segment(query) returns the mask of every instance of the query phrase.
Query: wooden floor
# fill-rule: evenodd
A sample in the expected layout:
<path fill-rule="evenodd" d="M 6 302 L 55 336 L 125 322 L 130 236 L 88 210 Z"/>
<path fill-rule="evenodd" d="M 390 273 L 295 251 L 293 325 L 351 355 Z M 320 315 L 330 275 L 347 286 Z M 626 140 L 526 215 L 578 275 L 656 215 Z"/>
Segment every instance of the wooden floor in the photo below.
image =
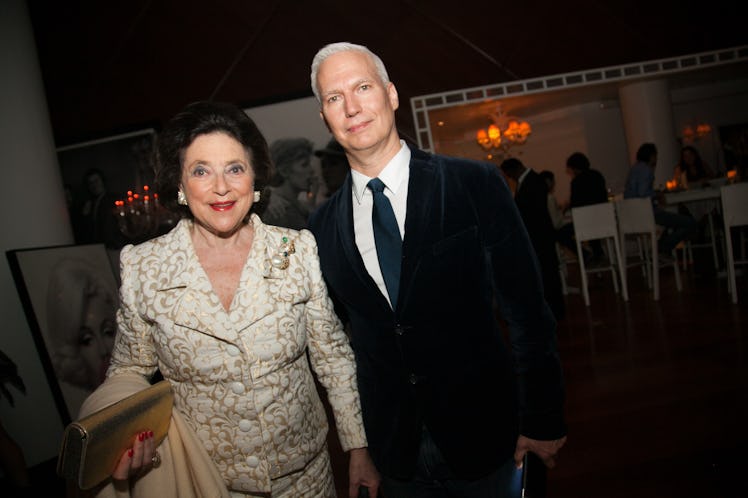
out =
<path fill-rule="evenodd" d="M 591 307 L 586 307 L 580 294 L 567 295 L 567 317 L 559 323 L 558 336 L 566 383 L 567 399 L 568 444 L 562 451 L 557 467 L 548 473 L 548 498 L 639 498 L 658 497 L 731 498 L 748 497 L 748 276 L 738 277 L 740 304 L 731 304 L 724 279 L 707 271 L 705 276 L 692 267 L 683 274 L 683 291 L 677 293 L 672 270 L 661 271 L 662 298 L 656 303 L 639 270 L 629 270 L 630 299 L 627 303 L 614 293 L 610 278 L 590 279 Z M 36 489 L 30 496 L 63 496 L 52 463 L 31 470 Z M 347 497 L 347 463 L 334 436 L 330 437 L 331 451 L 340 497 Z M 579 286 L 578 268 L 571 267 L 570 285 Z"/>
<path fill-rule="evenodd" d="M 740 304 L 731 305 L 725 279 L 707 270 L 704 276 L 691 267 L 681 274 L 684 290 L 677 292 L 672 269 L 661 270 L 661 300 L 656 303 L 639 270 L 629 269 L 629 302 L 614 293 L 611 278 L 590 278 L 591 307 L 585 307 L 581 294 L 566 295 L 567 317 L 558 324 L 558 339 L 566 380 L 568 440 L 556 468 L 548 472 L 548 498 L 641 498 L 658 497 L 729 498 L 748 497 L 748 277 L 738 277 Z M 347 497 L 345 460 L 333 450 L 339 497 Z M 578 267 L 571 266 L 570 285 L 579 287 Z"/>

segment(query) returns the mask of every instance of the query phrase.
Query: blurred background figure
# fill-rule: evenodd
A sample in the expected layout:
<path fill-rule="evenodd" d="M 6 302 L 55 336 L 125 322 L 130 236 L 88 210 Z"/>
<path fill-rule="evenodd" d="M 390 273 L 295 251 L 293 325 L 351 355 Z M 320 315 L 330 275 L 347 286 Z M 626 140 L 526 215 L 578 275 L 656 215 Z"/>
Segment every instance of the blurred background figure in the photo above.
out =
<path fill-rule="evenodd" d="M 118 304 L 118 294 L 114 278 L 108 279 L 95 267 L 86 261 L 79 259 L 65 259 L 58 263 L 51 273 L 47 295 L 47 328 L 50 358 L 72 417 L 77 416 L 77 411 L 84 398 L 103 382 L 108 365 L 116 331 L 115 317 Z"/>
<path fill-rule="evenodd" d="M 551 220 L 555 230 L 557 230 L 570 221 L 569 217 L 565 215 L 558 202 L 555 196 L 555 177 L 554 173 L 548 170 L 542 170 L 539 174 L 544 181 L 547 188 L 547 206 Z"/>
<path fill-rule="evenodd" d="M 675 165 L 673 178 L 677 183 L 677 185 L 683 188 L 696 187 L 716 176 L 709 165 L 703 161 L 700 154 L 697 149 L 692 146 L 684 146 L 681 150 L 680 161 Z"/>
<path fill-rule="evenodd" d="M 566 209 L 607 202 L 608 195 L 605 178 L 600 172 L 591 168 L 590 162 L 586 155 L 580 152 L 575 152 L 568 157 L 566 163 L 567 174 L 571 177 L 569 205 Z M 558 231 L 558 241 L 576 255 L 576 246 L 573 223 L 566 223 Z M 585 258 L 589 264 L 595 264 L 603 259 L 604 254 L 600 240 L 592 240 L 589 244 L 589 249 L 585 248 Z"/>
<path fill-rule="evenodd" d="M 517 185 L 514 198 L 536 254 L 540 267 L 545 298 L 557 321 L 565 317 L 565 308 L 559 271 L 558 255 L 556 249 L 556 233 L 548 209 L 548 189 L 544 180 L 539 174 L 527 167 L 519 160 L 515 158 L 510 158 L 503 161 L 500 167 L 504 174 L 515 181 Z"/>
<path fill-rule="evenodd" d="M 701 187 L 716 176 L 710 166 L 704 162 L 698 150 L 692 146 L 686 146 L 681 149 L 680 161 L 676 165 L 674 169 L 674 179 L 678 187 L 687 189 Z M 693 217 L 700 225 L 699 236 L 703 237 L 707 222 L 706 217 L 716 211 L 718 207 L 718 203 L 712 200 L 707 200 L 703 201 L 696 201 L 685 204 L 678 205 L 678 213 Z"/>
<path fill-rule="evenodd" d="M 349 164 L 341 145 L 333 138 L 327 144 L 324 149 L 317 150 L 314 154 L 320 158 L 320 163 L 322 179 L 324 183 L 324 194 L 319 197 L 327 198 L 340 188 L 344 182 L 349 172 Z"/>
<path fill-rule="evenodd" d="M 78 214 L 72 217 L 72 221 L 78 223 L 78 227 L 74 228 L 76 235 L 76 243 L 82 244 L 99 243 L 104 243 L 108 249 L 120 249 L 124 244 L 124 239 L 120 233 L 114 211 L 116 196 L 108 192 L 103 172 L 98 169 L 89 169 L 84 176 L 84 189 L 88 196 L 83 201 Z"/>
<path fill-rule="evenodd" d="M 305 138 L 285 138 L 274 141 L 270 147 L 271 157 L 276 169 L 276 173 L 269 188 L 271 195 L 266 209 L 261 217 L 264 223 L 298 230 L 307 227 L 308 218 L 316 203 L 317 192 L 320 182 L 312 167 L 312 160 L 314 149 L 313 143 Z"/>

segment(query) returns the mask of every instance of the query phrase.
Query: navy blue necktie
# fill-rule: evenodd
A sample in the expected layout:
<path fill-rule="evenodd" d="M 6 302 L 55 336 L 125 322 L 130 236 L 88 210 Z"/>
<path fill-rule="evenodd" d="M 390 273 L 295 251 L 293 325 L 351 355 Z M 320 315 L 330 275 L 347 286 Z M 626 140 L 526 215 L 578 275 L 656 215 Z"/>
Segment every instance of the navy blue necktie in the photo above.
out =
<path fill-rule="evenodd" d="M 397 306 L 401 265 L 402 241 L 396 218 L 389 200 L 384 193 L 384 183 L 377 177 L 368 182 L 367 186 L 373 192 L 373 199 L 372 222 L 376 248 L 380 267 L 393 309 Z"/>

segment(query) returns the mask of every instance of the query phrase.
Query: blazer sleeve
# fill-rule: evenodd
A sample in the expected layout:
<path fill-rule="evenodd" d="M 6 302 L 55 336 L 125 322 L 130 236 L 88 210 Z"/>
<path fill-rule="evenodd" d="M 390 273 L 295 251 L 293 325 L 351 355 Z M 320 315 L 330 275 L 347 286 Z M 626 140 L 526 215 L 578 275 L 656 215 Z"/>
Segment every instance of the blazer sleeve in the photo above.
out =
<path fill-rule="evenodd" d="M 120 306 L 117 312 L 117 331 L 110 366 L 107 372 L 107 377 L 123 373 L 137 373 L 149 378 L 154 374 L 157 368 L 157 358 L 151 332 L 155 325 L 147 320 L 139 311 L 139 295 L 141 300 L 145 298 L 141 288 L 141 283 L 139 279 L 141 259 L 137 255 L 135 246 L 129 245 L 122 249 L 120 257 L 120 272 L 121 276 L 120 299 Z"/>
<path fill-rule="evenodd" d="M 367 446 L 358 391 L 354 355 L 348 338 L 339 319 L 336 315 L 324 281 L 322 277 L 315 238 L 310 232 L 304 229 L 300 233 L 300 245 L 303 249 L 304 266 L 307 270 L 311 281 L 311 296 L 305 307 L 310 358 L 312 366 L 325 390 L 333 411 L 340 442 L 344 451 Z"/>
<path fill-rule="evenodd" d="M 557 347 L 555 319 L 544 298 L 540 269 L 528 235 L 510 191 L 496 167 L 486 169 L 485 178 L 474 186 L 474 191 L 481 193 L 473 197 L 478 215 L 500 315 L 508 326 L 514 364 L 519 386 L 520 430 L 523 435 L 535 439 L 547 440 L 562 437 L 566 431 L 563 414 L 564 392 L 561 366 Z"/>

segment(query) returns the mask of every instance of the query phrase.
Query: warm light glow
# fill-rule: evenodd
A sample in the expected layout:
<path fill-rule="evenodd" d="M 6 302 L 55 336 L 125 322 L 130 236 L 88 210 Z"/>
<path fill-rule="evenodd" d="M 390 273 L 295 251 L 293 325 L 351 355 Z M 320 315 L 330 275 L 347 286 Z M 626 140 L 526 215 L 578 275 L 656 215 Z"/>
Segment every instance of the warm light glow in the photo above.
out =
<path fill-rule="evenodd" d="M 727 177 L 728 181 L 733 181 L 737 179 L 737 169 L 727 170 Z"/>
<path fill-rule="evenodd" d="M 172 217 L 160 204 L 158 193 L 152 192 L 150 186 L 144 185 L 139 193 L 136 189 L 128 190 L 125 199 L 116 200 L 114 204 L 114 212 L 117 218 L 120 231 L 130 241 L 137 242 L 145 240 L 157 234 L 160 227 L 173 225 L 176 221 Z"/>
<path fill-rule="evenodd" d="M 681 133 L 682 139 L 684 143 L 692 143 L 710 134 L 712 130 L 712 126 L 707 123 L 700 123 L 694 126 L 690 124 L 686 124 L 683 128 Z"/>
<path fill-rule="evenodd" d="M 670 191 L 676 189 L 677 187 L 678 182 L 675 180 L 670 180 L 666 181 L 666 189 Z"/>
<path fill-rule="evenodd" d="M 511 147 L 524 144 L 533 130 L 528 122 L 503 116 L 500 105 L 495 114 L 491 115 L 492 122 L 487 129 L 479 129 L 476 133 L 476 140 L 481 147 L 485 150 L 497 149 L 506 154 Z"/>

